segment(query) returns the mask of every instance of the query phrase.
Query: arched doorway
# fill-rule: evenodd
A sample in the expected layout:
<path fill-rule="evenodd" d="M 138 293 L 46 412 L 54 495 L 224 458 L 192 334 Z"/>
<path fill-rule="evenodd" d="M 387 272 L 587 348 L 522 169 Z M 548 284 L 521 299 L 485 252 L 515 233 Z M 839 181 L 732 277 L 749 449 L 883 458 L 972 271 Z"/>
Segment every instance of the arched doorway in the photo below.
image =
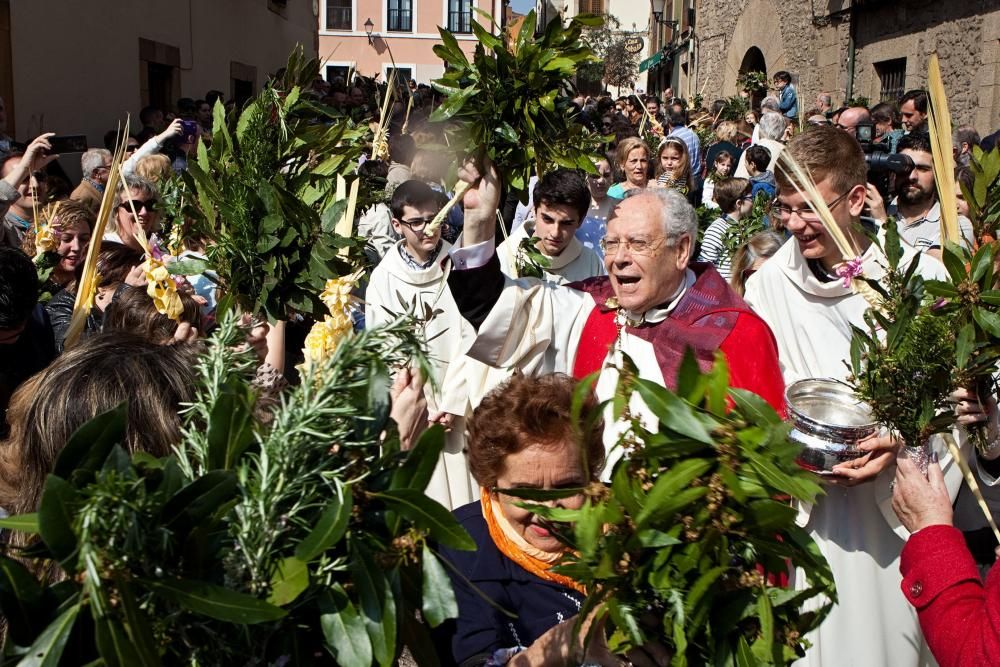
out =
<path fill-rule="evenodd" d="M 767 68 L 766 60 L 762 51 L 756 46 L 752 46 L 746 52 L 743 57 L 739 70 L 740 77 L 751 72 L 760 72 L 764 74 L 766 82 Z M 751 91 L 750 100 L 750 105 L 752 109 L 758 109 L 761 102 L 766 94 L 766 88 Z"/>

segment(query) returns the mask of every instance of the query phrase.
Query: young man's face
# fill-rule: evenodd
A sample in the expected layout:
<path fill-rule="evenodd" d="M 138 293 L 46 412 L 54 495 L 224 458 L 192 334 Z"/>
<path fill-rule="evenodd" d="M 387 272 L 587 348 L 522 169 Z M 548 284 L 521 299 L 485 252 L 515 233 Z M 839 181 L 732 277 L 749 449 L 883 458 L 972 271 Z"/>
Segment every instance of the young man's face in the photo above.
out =
<path fill-rule="evenodd" d="M 773 81 L 774 86 L 779 90 L 783 89 L 787 86 L 787 82 L 776 77 Z"/>
<path fill-rule="evenodd" d="M 924 126 L 927 115 L 917 110 L 913 100 L 908 100 L 899 108 L 903 126 L 909 132 L 920 129 Z"/>
<path fill-rule="evenodd" d="M 417 206 L 404 206 L 402 218 L 392 218 L 393 229 L 403 237 L 405 248 L 410 255 L 421 262 L 428 261 L 440 242 L 441 234 L 440 228 L 429 237 L 425 235 L 425 228 L 435 217 L 439 209 L 433 202 Z"/>
<path fill-rule="evenodd" d="M 574 236 L 581 223 L 579 212 L 571 206 L 563 204 L 550 204 L 543 202 L 536 205 L 534 235 L 540 239 L 536 245 L 543 253 L 549 256 L 558 256 L 563 252 Z"/>
<path fill-rule="evenodd" d="M 659 103 L 655 101 L 650 101 L 646 103 L 646 108 L 649 115 L 655 118 L 659 112 L 660 108 Z"/>
<path fill-rule="evenodd" d="M 828 269 L 842 260 L 841 253 L 818 216 L 809 209 L 805 197 L 793 187 L 779 189 L 777 200 L 779 205 L 795 209 L 788 217 L 778 216 L 781 223 L 795 238 L 801 253 L 807 259 L 820 260 Z M 823 200 L 828 206 L 838 226 L 848 234 L 852 228 L 853 223 L 859 216 L 864 203 L 864 186 L 856 186 L 846 193 L 835 190 L 829 178 L 825 178 L 815 185 Z"/>

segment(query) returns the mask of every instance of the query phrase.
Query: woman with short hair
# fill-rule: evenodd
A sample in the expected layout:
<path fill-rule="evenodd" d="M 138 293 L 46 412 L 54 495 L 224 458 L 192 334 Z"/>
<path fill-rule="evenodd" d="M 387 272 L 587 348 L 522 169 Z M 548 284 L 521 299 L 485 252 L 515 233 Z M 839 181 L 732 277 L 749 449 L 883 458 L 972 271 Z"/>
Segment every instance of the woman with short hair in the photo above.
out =
<path fill-rule="evenodd" d="M 593 394 L 584 401 L 580 423 L 588 426 L 583 433 L 571 417 L 575 382 L 566 375 L 552 374 L 538 377 L 515 376 L 486 395 L 469 422 L 469 468 L 481 488 L 481 501 L 458 508 L 454 514 L 477 543 L 476 551 L 441 550 L 458 574 L 451 572 L 459 610 L 451 643 L 454 659 L 458 665 L 563 665 L 582 652 L 581 640 L 572 630 L 584 596 L 582 588 L 569 578 L 550 571 L 565 551 L 550 522 L 518 506 L 523 500 L 503 492 L 509 489 L 551 490 L 584 488 L 595 483 L 604 464 L 603 419 L 587 420 L 599 410 Z M 545 503 L 575 510 L 583 506 L 583 493 Z M 503 613 L 498 607 L 516 614 L 514 618 Z"/>

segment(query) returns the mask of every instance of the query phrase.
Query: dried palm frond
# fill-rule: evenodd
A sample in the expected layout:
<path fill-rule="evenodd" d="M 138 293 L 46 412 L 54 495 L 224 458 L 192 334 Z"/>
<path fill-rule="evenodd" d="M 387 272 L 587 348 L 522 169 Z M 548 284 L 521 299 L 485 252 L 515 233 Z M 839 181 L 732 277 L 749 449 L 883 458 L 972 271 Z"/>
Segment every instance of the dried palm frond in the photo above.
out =
<path fill-rule="evenodd" d="M 928 91 L 929 95 L 928 122 L 934 166 L 935 181 L 941 212 L 940 220 L 942 241 L 959 242 L 959 235 L 957 205 L 954 174 L 955 170 L 952 136 L 952 128 L 946 93 L 944 88 L 937 53 L 932 53 L 928 65 Z"/>
<path fill-rule="evenodd" d="M 94 302 L 98 280 L 96 265 L 101 246 L 101 240 L 114 209 L 121 172 L 121 165 L 124 161 L 129 133 L 129 118 L 127 117 L 123 127 L 119 133 L 119 142 L 112 157 L 112 163 L 89 246 L 87 255 L 78 285 L 76 297 L 70 323 L 64 342 L 64 347 L 68 349 L 77 343 Z"/>
<path fill-rule="evenodd" d="M 379 122 L 373 140 L 372 152 L 373 152 L 372 158 L 386 159 L 389 155 L 388 146 L 388 137 L 389 111 L 396 94 L 395 86 L 396 78 L 396 70 L 394 67 L 387 83 L 386 95 L 382 102 Z"/>

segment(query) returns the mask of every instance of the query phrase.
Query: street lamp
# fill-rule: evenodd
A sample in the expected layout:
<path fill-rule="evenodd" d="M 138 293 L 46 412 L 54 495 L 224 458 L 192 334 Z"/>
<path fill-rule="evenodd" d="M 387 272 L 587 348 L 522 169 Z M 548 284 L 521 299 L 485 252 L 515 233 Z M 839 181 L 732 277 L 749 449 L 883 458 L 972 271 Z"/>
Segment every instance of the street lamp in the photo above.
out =
<path fill-rule="evenodd" d="M 374 44 L 372 36 L 373 34 L 374 24 L 370 17 L 369 17 L 364 24 L 365 31 L 370 45 Z"/>
<path fill-rule="evenodd" d="M 670 20 L 663 20 L 664 11 L 653 11 L 653 17 L 655 22 L 660 25 L 665 25 L 670 26 L 671 30 L 675 30 L 679 23 L 678 21 Z"/>

